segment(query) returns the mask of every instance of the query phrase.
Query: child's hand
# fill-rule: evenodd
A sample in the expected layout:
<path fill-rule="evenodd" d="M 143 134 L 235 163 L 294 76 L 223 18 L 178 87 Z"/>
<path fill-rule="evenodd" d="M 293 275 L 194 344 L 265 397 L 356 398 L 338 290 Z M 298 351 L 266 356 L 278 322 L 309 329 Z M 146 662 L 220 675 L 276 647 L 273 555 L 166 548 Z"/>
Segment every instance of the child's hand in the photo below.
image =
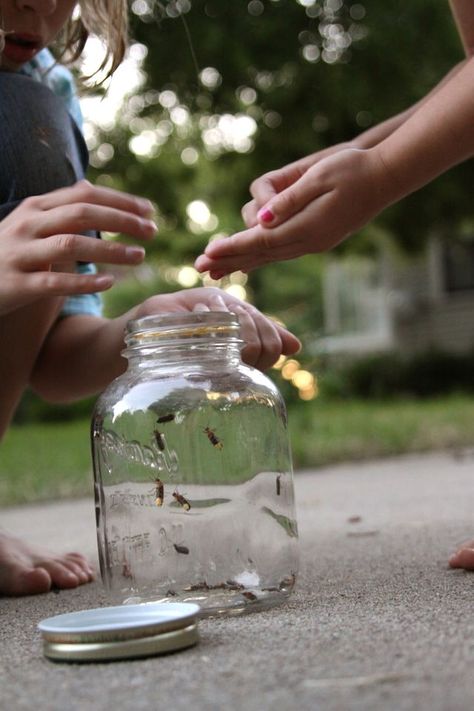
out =
<path fill-rule="evenodd" d="M 109 288 L 113 282 L 112 275 L 80 275 L 73 272 L 75 262 L 79 261 L 109 264 L 139 264 L 144 258 L 144 248 L 91 238 L 77 233 L 89 230 L 101 230 L 124 233 L 140 239 L 150 239 L 156 231 L 155 225 L 150 221 L 151 205 L 147 200 L 106 188 L 93 186 L 86 181 L 80 181 L 73 186 L 26 199 L 0 223 L 0 261 L 2 272 L 0 283 L 0 314 L 6 313 L 40 298 L 102 291 Z"/>
<path fill-rule="evenodd" d="M 279 169 L 271 171 L 262 175 L 252 182 L 250 190 L 253 199 L 246 203 L 242 209 L 242 216 L 245 223 L 248 228 L 255 226 L 260 222 L 266 224 L 259 216 L 260 212 L 272 198 L 285 190 L 302 178 L 308 169 L 318 162 L 339 151 L 350 147 L 351 143 L 340 143 L 302 158 Z"/>
<path fill-rule="evenodd" d="M 260 223 L 228 238 L 213 240 L 206 248 L 205 253 L 196 260 L 195 265 L 199 272 L 209 271 L 212 277 L 217 278 L 236 270 L 249 271 L 261 265 L 275 261 L 292 259 L 308 253 L 321 252 L 332 248 L 367 222 L 391 202 L 388 198 L 390 181 L 376 148 L 368 150 L 348 149 L 341 150 L 310 166 L 299 179 L 272 197 L 259 212 Z"/>
<path fill-rule="evenodd" d="M 242 351 L 242 357 L 245 362 L 262 370 L 269 368 L 283 354 L 288 355 L 296 353 L 300 348 L 301 344 L 295 336 L 281 326 L 265 316 L 253 306 L 234 297 L 224 291 L 210 287 L 204 287 L 179 291 L 177 293 L 161 295 L 150 298 L 134 310 L 132 318 L 138 318 L 159 313 L 174 312 L 211 311 L 227 311 L 235 313 L 239 319 L 241 328 L 240 333 L 245 345 Z"/>

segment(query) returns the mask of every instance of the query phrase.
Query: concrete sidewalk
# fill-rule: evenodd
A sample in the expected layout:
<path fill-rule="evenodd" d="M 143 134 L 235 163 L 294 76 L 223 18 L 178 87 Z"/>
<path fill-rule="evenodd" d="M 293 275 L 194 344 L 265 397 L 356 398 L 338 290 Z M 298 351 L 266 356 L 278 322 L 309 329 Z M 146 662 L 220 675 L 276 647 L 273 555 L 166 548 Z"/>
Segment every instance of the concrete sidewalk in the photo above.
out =
<path fill-rule="evenodd" d="M 296 474 L 297 509 L 302 551 L 302 569 L 295 592 L 286 606 L 238 618 L 201 620 L 201 642 L 197 647 L 173 655 L 119 663 L 72 665 L 51 663 L 43 657 L 36 625 L 41 618 L 77 609 L 100 606 L 106 602 L 99 582 L 68 592 L 18 599 L 1 599 L 0 709 L 16 711 L 27 709 L 82 711 L 138 709 L 249 710 L 406 711 L 471 711 L 474 707 L 474 574 L 447 569 L 447 558 L 459 543 L 474 535 L 474 451 L 458 455 L 434 454 L 357 464 L 349 464 Z M 93 501 L 75 501 L 0 511 L 1 527 L 61 550 L 78 549 L 96 558 Z"/>

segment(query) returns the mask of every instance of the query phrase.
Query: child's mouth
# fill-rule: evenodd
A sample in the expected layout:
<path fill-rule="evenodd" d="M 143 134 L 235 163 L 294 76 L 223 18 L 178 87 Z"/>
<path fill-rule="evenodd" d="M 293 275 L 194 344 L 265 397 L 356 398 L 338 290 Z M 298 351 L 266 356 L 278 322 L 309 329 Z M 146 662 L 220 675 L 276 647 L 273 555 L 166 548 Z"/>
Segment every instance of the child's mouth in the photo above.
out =
<path fill-rule="evenodd" d="M 4 40 L 5 45 L 3 51 L 3 56 L 15 64 L 21 65 L 31 60 L 34 56 L 42 47 L 40 39 L 36 36 L 27 34 L 5 33 Z"/>

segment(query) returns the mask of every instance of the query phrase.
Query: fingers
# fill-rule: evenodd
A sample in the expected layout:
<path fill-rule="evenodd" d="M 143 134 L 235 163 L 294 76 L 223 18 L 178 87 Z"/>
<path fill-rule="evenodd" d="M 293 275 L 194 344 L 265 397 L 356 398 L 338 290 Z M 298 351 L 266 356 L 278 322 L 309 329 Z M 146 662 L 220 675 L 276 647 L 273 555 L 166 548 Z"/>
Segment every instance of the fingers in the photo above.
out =
<path fill-rule="evenodd" d="M 284 242 L 280 240 L 280 234 L 277 229 L 270 231 L 258 226 L 227 238 L 215 240 L 209 244 L 204 253 L 197 258 L 194 264 L 196 270 L 202 273 L 208 271 L 213 279 L 218 279 L 235 271 L 247 272 L 271 262 L 289 260 L 300 256 L 307 251 L 311 251 L 311 247 L 305 247 L 305 243 L 298 239 L 293 239 L 293 232 L 285 229 Z"/>
<path fill-rule="evenodd" d="M 52 209 L 59 206 L 79 202 L 112 207 L 146 217 L 152 216 L 153 206 L 149 200 L 106 187 L 94 186 L 85 180 L 83 180 L 70 187 L 60 189 L 30 198 L 26 201 L 43 211 Z"/>
<path fill-rule="evenodd" d="M 273 227 L 282 223 L 303 209 L 309 203 L 319 197 L 324 191 L 322 185 L 318 183 L 313 170 L 308 170 L 296 181 L 273 197 L 263 205 L 257 214 L 257 219 L 262 226 Z"/>
<path fill-rule="evenodd" d="M 194 312 L 206 312 L 210 311 L 209 307 L 204 303 L 203 302 L 199 302 L 194 305 L 194 306 L 192 310 Z"/>
<path fill-rule="evenodd" d="M 247 363 L 263 371 L 267 370 L 277 361 L 281 354 L 292 355 L 298 352 L 301 348 L 301 343 L 297 337 L 256 310 L 253 314 L 248 312 L 248 305 L 238 306 L 233 309 L 239 317 L 241 329 L 241 335 L 246 344 L 242 351 L 242 359 Z"/>
<path fill-rule="evenodd" d="M 246 341 L 246 345 L 242 352 L 244 361 L 262 370 L 266 370 L 276 362 L 282 353 L 288 355 L 298 352 L 301 348 L 301 343 L 298 338 L 282 326 L 263 314 L 256 308 L 246 302 L 238 302 L 235 306 L 229 305 L 230 310 L 238 314 L 241 327 L 242 338 Z"/>
<path fill-rule="evenodd" d="M 278 170 L 268 172 L 253 182 L 250 187 L 251 194 L 258 206 L 264 205 L 279 193 L 287 188 L 300 178 L 304 174 L 304 169 L 299 166 L 297 162 Z"/>
<path fill-rule="evenodd" d="M 293 334 L 285 328 L 279 324 L 275 324 L 280 336 L 281 344 L 281 353 L 284 355 L 293 355 L 297 353 L 301 350 L 302 346 L 301 341 Z"/>
<path fill-rule="evenodd" d="M 291 164 L 277 171 L 272 171 L 263 175 L 253 182 L 250 187 L 250 191 L 253 199 L 244 205 L 241 212 L 244 222 L 248 228 L 253 226 L 259 223 L 266 224 L 265 219 L 260 219 L 259 215 L 264 207 L 268 207 L 268 203 L 273 204 L 273 199 L 280 193 L 288 188 L 301 178 L 307 167 L 297 163 Z M 279 224 L 275 220 L 274 224 Z"/>
<path fill-rule="evenodd" d="M 155 313 L 189 311 L 195 312 L 218 311 L 235 313 L 239 320 L 241 337 L 244 342 L 244 346 L 242 350 L 242 359 L 248 364 L 262 370 L 266 370 L 277 361 L 281 354 L 292 354 L 298 351 L 301 345 L 299 340 L 282 326 L 274 322 L 263 314 L 255 307 L 213 287 L 200 287 L 195 289 L 184 290 L 176 293 L 152 297 L 142 304 L 138 312 L 134 317 L 146 316 Z"/>
<path fill-rule="evenodd" d="M 253 181 L 250 187 L 250 192 L 257 206 L 260 207 L 273 198 L 279 191 L 287 186 L 286 180 L 282 178 L 283 174 L 283 171 L 272 171 L 265 174 Z"/>
<path fill-rule="evenodd" d="M 258 224 L 258 219 L 257 215 L 259 208 L 259 206 L 255 200 L 251 200 L 244 205 L 241 210 L 241 214 L 244 222 L 248 229 Z"/>
<path fill-rule="evenodd" d="M 241 335 L 245 343 L 242 353 L 242 359 L 247 363 L 261 370 L 265 370 L 271 367 L 279 357 L 282 351 L 282 343 L 279 332 L 274 322 L 267 318 L 256 309 L 247 304 L 235 308 L 237 314 L 238 314 L 241 327 Z"/>
<path fill-rule="evenodd" d="M 36 237 L 47 237 L 54 234 L 67 232 L 76 233 L 92 230 L 101 230 L 127 234 L 138 238 L 149 239 L 156 233 L 156 225 L 151 221 L 134 214 L 116 208 L 84 203 L 76 203 L 71 205 L 62 205 L 48 210 L 39 214 L 34 228 Z M 26 236 L 31 237 L 31 225 L 30 230 Z"/>
<path fill-rule="evenodd" d="M 305 254 L 323 251 L 332 248 L 348 235 L 348 231 L 344 222 L 344 216 L 335 211 L 337 200 L 333 192 L 328 191 L 312 201 L 296 214 L 280 225 L 270 229 L 258 225 L 225 238 L 214 240 L 207 245 L 205 252 L 196 259 L 195 268 L 200 272 L 208 271 L 213 278 L 219 278 L 234 271 L 240 270 L 246 272 L 269 263 L 297 258 Z"/>
<path fill-rule="evenodd" d="M 106 188 L 98 188 L 91 185 L 84 180 L 71 187 L 64 188 L 42 195 L 26 198 L 17 209 L 1 222 L 4 229 L 13 229 L 16 238 L 27 240 L 70 232 L 77 233 L 92 230 L 101 230 L 127 234 L 140 239 L 149 239 L 156 233 L 157 228 L 153 221 L 149 219 L 152 209 L 151 203 L 147 200 Z"/>
<path fill-rule="evenodd" d="M 47 271 L 45 272 L 35 272 L 23 275 L 22 294 L 21 302 L 27 303 L 37 297 L 61 296 L 99 292 L 110 288 L 114 282 L 114 277 L 108 274 L 86 275 L 52 272 Z"/>
<path fill-rule="evenodd" d="M 17 260 L 17 266 L 27 271 L 36 270 L 40 264 L 61 264 L 79 261 L 107 264 L 123 264 L 136 265 L 143 261 L 146 252 L 141 246 L 127 245 L 121 243 L 94 239 L 86 236 L 74 234 L 61 234 L 28 243 L 28 248 Z"/>

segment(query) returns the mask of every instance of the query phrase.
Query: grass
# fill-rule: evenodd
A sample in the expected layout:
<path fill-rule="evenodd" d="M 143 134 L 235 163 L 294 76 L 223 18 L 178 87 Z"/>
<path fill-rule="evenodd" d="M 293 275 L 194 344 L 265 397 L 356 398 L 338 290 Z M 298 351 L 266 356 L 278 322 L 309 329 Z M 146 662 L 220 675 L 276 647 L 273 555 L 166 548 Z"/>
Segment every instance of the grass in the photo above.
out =
<path fill-rule="evenodd" d="M 35 501 L 67 498 L 92 494 L 92 474 L 89 438 L 89 423 L 86 419 L 64 423 L 33 424 L 13 427 L 9 430 L 0 446 L 0 505 L 12 505 Z"/>
<path fill-rule="evenodd" d="M 474 398 L 459 395 L 428 400 L 362 401 L 314 401 L 289 407 L 290 432 L 295 468 L 320 466 L 341 461 L 366 459 L 407 453 L 469 446 L 474 444 Z M 91 496 L 93 490 L 89 438 L 89 422 L 84 419 L 66 423 L 36 424 L 14 427 L 7 434 L 0 447 L 0 504 L 4 506 L 30 502 L 80 496 Z"/>
<path fill-rule="evenodd" d="M 474 445 L 474 398 L 462 394 L 423 400 L 363 401 L 339 401 L 323 402 L 317 400 L 289 411 L 292 446 L 295 467 L 310 467 L 350 460 L 359 460 L 424 451 L 461 448 Z"/>

